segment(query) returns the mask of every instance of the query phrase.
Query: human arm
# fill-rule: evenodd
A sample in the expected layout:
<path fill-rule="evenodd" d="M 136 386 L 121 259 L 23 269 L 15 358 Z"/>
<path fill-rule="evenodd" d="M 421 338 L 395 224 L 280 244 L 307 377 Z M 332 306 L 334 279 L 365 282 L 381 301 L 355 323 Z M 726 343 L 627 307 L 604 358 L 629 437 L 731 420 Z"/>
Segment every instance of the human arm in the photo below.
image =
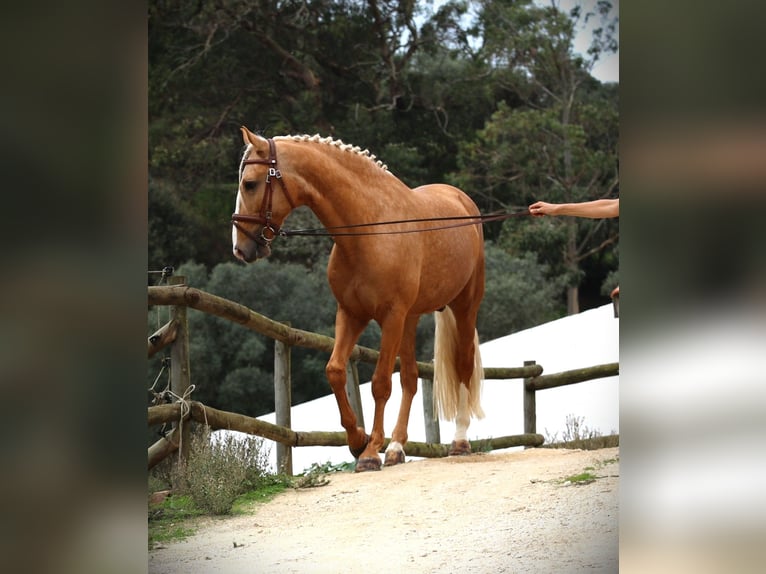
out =
<path fill-rule="evenodd" d="M 597 200 L 579 203 L 569 203 L 555 204 L 539 201 L 529 206 L 530 214 L 534 216 L 542 216 L 546 215 L 553 216 L 572 216 L 598 219 L 619 217 L 619 199 L 600 199 Z"/>

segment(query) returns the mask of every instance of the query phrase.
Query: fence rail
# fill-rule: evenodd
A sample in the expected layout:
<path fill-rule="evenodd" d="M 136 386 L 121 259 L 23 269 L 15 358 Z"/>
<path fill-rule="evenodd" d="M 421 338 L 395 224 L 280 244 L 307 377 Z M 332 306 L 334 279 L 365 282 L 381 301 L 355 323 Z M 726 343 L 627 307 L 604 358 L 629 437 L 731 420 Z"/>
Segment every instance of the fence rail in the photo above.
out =
<path fill-rule="evenodd" d="M 148 287 L 148 305 L 167 305 L 173 308 L 171 320 L 148 338 L 148 357 L 170 344 L 174 356 L 171 361 L 171 389 L 178 398 L 184 397 L 190 384 L 188 376 L 188 330 L 185 311 L 188 307 L 232 321 L 275 340 L 275 386 L 277 425 L 243 415 L 222 411 L 185 399 L 173 404 L 152 406 L 148 410 L 148 426 L 177 421 L 173 430 L 149 448 L 149 468 L 189 441 L 179 437 L 181 430 L 187 436 L 189 424 L 184 428 L 182 421 L 190 419 L 217 429 L 238 430 L 276 441 L 278 445 L 278 465 L 288 473 L 292 473 L 290 448 L 296 446 L 342 446 L 347 444 L 345 432 L 295 431 L 289 428 L 290 384 L 289 376 L 290 346 L 300 346 L 328 353 L 332 352 L 334 338 L 294 328 L 266 317 L 240 304 L 186 285 L 183 277 L 175 276 L 170 278 L 172 285 Z M 474 450 L 508 448 L 514 446 L 541 446 L 545 439 L 536 432 L 535 392 L 619 374 L 619 363 L 612 363 L 553 374 L 543 375 L 543 366 L 527 360 L 522 367 L 484 368 L 484 379 L 524 379 L 524 434 L 476 441 L 471 441 Z M 427 443 L 408 442 L 407 451 L 411 456 L 428 457 L 446 456 L 450 445 L 440 444 L 438 422 L 429 412 L 433 363 L 418 362 L 419 375 L 423 381 L 423 389 Z M 376 364 L 379 352 L 356 344 L 349 365 L 359 361 Z M 351 377 L 348 389 L 360 417 L 361 405 L 358 395 L 358 377 Z"/>
<path fill-rule="evenodd" d="M 196 401 L 189 401 L 189 408 L 184 415 L 184 420 L 190 419 L 216 430 L 221 429 L 234 430 L 263 437 L 291 447 L 310 446 L 347 446 L 345 431 L 297 431 L 244 415 L 232 413 L 212 408 Z M 479 449 L 485 447 L 493 449 L 508 448 L 518 446 L 541 446 L 545 438 L 538 434 L 532 433 L 472 441 L 472 447 Z M 180 403 L 149 407 L 148 421 L 150 426 L 166 422 L 176 421 L 180 419 L 183 409 Z M 447 456 L 450 445 L 407 441 L 407 455 L 429 458 Z M 390 439 L 386 438 L 380 452 L 384 452 Z"/>
<path fill-rule="evenodd" d="M 331 353 L 334 343 L 334 338 L 294 328 L 266 317 L 240 304 L 186 285 L 156 286 L 148 287 L 148 305 L 185 306 L 238 323 L 249 329 L 291 346 L 298 346 Z M 542 367 L 537 364 L 531 367 L 495 368 L 484 368 L 484 374 L 486 379 L 503 379 L 533 377 L 542 374 Z M 349 360 L 374 364 L 378 361 L 379 351 L 362 346 L 356 345 Z M 417 362 L 419 375 L 424 378 L 433 378 L 433 363 Z M 399 368 L 398 358 L 395 368 Z"/>

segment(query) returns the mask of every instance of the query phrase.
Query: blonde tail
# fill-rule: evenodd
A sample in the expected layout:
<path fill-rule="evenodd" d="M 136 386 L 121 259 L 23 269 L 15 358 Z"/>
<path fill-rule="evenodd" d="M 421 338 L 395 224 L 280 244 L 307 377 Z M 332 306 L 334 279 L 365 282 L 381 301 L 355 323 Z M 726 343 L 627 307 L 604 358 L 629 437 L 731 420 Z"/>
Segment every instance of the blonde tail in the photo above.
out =
<path fill-rule="evenodd" d="M 434 412 L 446 420 L 455 420 L 459 411 L 461 381 L 458 376 L 456 361 L 459 351 L 457 347 L 457 327 L 454 315 L 449 307 L 445 307 L 443 311 L 435 313 L 434 379 L 433 384 Z M 478 336 L 476 331 L 474 337 L 474 367 L 470 380 L 465 383 L 468 393 L 468 412 L 475 418 L 480 419 L 484 417 L 484 412 L 480 404 L 483 372 Z"/>

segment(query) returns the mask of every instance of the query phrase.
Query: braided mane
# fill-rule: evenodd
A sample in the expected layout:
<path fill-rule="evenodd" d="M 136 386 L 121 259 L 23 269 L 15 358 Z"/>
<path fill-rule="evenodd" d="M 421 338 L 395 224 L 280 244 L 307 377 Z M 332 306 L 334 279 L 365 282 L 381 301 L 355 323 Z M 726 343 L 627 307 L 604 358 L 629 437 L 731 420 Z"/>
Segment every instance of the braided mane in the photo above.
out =
<path fill-rule="evenodd" d="M 297 135 L 277 136 L 272 139 L 286 139 L 294 141 L 303 141 L 314 142 L 334 146 L 343 151 L 348 151 L 367 158 L 375 163 L 379 167 L 388 173 L 388 167 L 381 161 L 376 159 L 375 155 L 371 154 L 369 150 L 365 149 L 363 150 L 359 147 L 344 143 L 340 140 L 335 140 L 329 136 L 324 138 L 316 134 L 311 136 L 305 135 Z"/>

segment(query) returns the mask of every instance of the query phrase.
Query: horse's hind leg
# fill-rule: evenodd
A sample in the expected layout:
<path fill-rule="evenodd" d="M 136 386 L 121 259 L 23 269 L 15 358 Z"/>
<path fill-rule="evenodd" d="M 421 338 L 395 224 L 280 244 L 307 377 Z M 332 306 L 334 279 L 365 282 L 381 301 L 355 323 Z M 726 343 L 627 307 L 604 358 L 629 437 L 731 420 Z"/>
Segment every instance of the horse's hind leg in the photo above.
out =
<path fill-rule="evenodd" d="M 366 447 L 369 439 L 363 428 L 357 426 L 357 419 L 350 405 L 346 391 L 346 365 L 355 344 L 367 324 L 366 320 L 362 321 L 346 313 L 339 307 L 336 314 L 335 337 L 335 342 L 331 356 L 326 366 L 326 375 L 335 396 L 340 414 L 341 424 L 346 431 L 349 448 L 354 457 L 358 458 Z"/>
<path fill-rule="evenodd" d="M 456 418 L 455 423 L 456 428 L 452 443 L 448 452 L 450 456 L 471 454 L 471 447 L 467 437 L 467 431 L 470 424 L 470 409 L 468 405 L 468 390 L 465 385 L 461 383 L 459 390 L 459 398 Z"/>
<path fill-rule="evenodd" d="M 484 413 L 480 403 L 481 386 L 483 374 L 476 323 L 475 319 L 477 311 L 473 309 L 462 311 L 458 309 L 455 313 L 457 330 L 457 352 L 456 363 L 457 378 L 460 382 L 457 412 L 455 420 L 456 428 L 454 437 L 448 455 L 463 455 L 471 453 L 471 447 L 467 437 L 467 432 L 472 415 L 478 418 L 482 418 Z"/>
<path fill-rule="evenodd" d="M 389 466 L 406 462 L 404 447 L 408 438 L 407 428 L 413 399 L 417 391 L 418 371 L 415 354 L 415 344 L 416 332 L 419 316 L 409 316 L 406 322 L 399 352 L 400 362 L 400 376 L 402 391 L 402 398 L 396 425 L 392 433 L 392 439 L 386 450 L 384 465 Z"/>

